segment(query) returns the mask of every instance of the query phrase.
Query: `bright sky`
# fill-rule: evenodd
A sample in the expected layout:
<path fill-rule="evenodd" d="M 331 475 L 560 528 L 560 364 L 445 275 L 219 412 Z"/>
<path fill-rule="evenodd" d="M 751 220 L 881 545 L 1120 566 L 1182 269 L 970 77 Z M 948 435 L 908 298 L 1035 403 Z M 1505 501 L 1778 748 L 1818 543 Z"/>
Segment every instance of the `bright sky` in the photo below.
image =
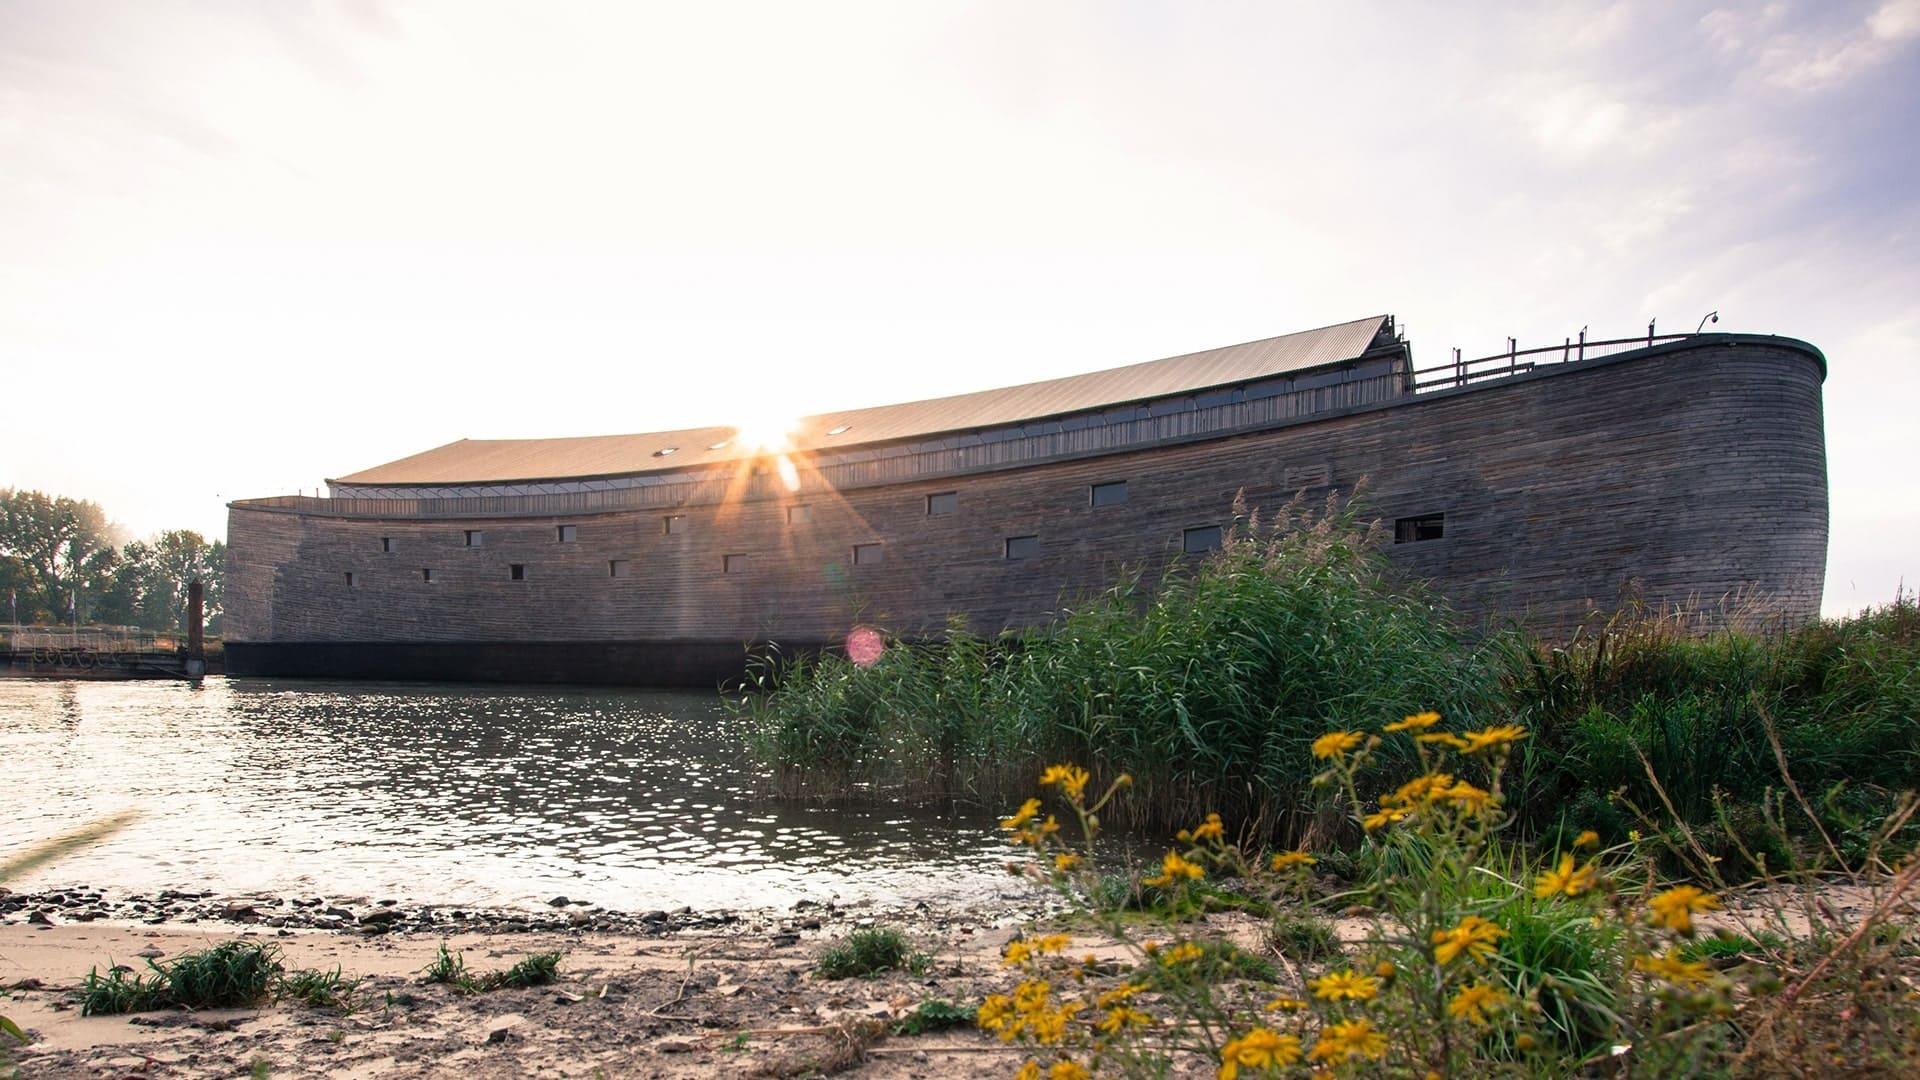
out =
<path fill-rule="evenodd" d="M 1721 329 L 1792 334 L 1824 348 L 1833 523 L 1827 610 L 1841 612 L 1920 583 L 1920 234 L 1920 1 L 1534 5 L 1081 3 L 255 4 L 0 2 L 0 374 L 7 392 L 0 483 L 93 498 L 138 533 L 176 525 L 223 533 L 225 499 L 288 492 L 458 438 L 619 433 L 912 399 L 1113 366 L 1386 312 L 1400 317 L 1422 362 L 1560 340 L 1588 325 L 1596 338 L 1690 329 L 1717 308 Z"/>

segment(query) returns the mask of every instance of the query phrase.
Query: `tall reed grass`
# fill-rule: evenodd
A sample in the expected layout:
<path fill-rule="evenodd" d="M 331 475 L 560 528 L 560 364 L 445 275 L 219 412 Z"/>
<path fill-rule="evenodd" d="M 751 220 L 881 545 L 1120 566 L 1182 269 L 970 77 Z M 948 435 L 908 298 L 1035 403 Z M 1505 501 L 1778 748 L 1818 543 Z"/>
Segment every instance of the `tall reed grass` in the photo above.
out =
<path fill-rule="evenodd" d="M 1898 790 L 1920 786 L 1920 613 L 1910 595 L 1856 617 L 1788 631 L 1693 633 L 1685 616 L 1630 613 L 1595 623 L 1562 644 L 1509 628 L 1468 631 L 1434 594 L 1396 576 L 1353 504 L 1293 504 L 1265 524 L 1243 509 L 1221 552 L 1177 565 L 1151 584 L 1133 576 L 1064 609 L 1047 627 L 985 639 L 956 624 L 939 641 L 893 644 L 867 667 L 834 654 L 769 661 L 751 673 L 736 701 L 756 751 L 787 796 L 957 798 L 1000 803 L 1044 762 L 1075 761 L 1103 778 L 1129 772 L 1136 786 L 1114 826 L 1169 829 L 1214 809 L 1245 830 L 1287 842 L 1344 825 L 1312 789 L 1307 745 L 1321 731 L 1433 707 L 1458 724 L 1522 722 L 1537 734 L 1513 764 L 1511 809 L 1526 832 L 1596 826 L 1615 840 L 1635 824 L 1628 805 L 1651 806 L 1650 772 L 1662 777 L 1674 814 L 1684 819 L 1753 818 L 1757 835 L 1782 754 L 1841 834 L 1849 821 L 1878 821 Z"/>

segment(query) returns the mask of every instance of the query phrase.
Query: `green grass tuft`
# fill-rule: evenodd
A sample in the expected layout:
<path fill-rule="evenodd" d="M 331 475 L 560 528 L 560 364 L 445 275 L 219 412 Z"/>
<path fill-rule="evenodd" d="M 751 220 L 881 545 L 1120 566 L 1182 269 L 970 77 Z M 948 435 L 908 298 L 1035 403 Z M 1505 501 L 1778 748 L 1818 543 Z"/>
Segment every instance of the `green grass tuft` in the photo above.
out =
<path fill-rule="evenodd" d="M 927 958 L 913 950 L 903 934 L 894 928 L 876 927 L 855 930 L 822 953 L 815 968 L 823 978 L 834 980 L 856 977 L 867 977 L 891 970 L 915 970 L 924 968 Z"/>
<path fill-rule="evenodd" d="M 975 1022 L 978 1009 L 953 1004 L 939 999 L 922 1000 L 912 1012 L 895 1023 L 893 1033 L 897 1035 L 911 1036 L 969 1026 Z"/>
<path fill-rule="evenodd" d="M 1327 963 L 1341 958 L 1344 953 L 1343 945 L 1330 923 L 1314 915 L 1283 912 L 1274 917 L 1267 931 L 1267 943 L 1279 954 L 1293 961 L 1310 964 Z"/>

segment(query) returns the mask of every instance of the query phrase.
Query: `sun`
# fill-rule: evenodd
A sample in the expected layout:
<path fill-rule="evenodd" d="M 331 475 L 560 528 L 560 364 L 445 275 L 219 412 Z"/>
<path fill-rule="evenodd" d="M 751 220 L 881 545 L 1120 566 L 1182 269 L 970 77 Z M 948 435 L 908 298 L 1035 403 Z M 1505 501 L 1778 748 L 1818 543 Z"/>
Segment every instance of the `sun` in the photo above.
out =
<path fill-rule="evenodd" d="M 791 434 L 799 424 L 795 418 L 776 415 L 766 415 L 747 419 L 735 427 L 735 438 L 743 448 L 756 452 L 767 453 L 779 453 L 791 448 Z"/>

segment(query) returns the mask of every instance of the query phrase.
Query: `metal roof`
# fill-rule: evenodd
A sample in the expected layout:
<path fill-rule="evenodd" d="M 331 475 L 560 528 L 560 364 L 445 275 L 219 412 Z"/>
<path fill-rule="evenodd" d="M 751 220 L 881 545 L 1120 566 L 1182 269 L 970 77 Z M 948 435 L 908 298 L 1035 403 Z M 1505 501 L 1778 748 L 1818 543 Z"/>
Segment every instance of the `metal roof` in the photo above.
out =
<path fill-rule="evenodd" d="M 1175 395 L 1334 364 L 1361 357 L 1389 327 L 1384 315 L 1312 330 L 1073 376 L 941 398 L 803 417 L 791 434 L 791 451 L 808 452 L 978 429 Z M 732 461 L 761 452 L 734 441 L 735 428 L 718 426 L 641 434 L 533 439 L 483 440 L 465 439 L 330 481 L 358 485 L 430 485 L 575 479 L 669 470 Z"/>

